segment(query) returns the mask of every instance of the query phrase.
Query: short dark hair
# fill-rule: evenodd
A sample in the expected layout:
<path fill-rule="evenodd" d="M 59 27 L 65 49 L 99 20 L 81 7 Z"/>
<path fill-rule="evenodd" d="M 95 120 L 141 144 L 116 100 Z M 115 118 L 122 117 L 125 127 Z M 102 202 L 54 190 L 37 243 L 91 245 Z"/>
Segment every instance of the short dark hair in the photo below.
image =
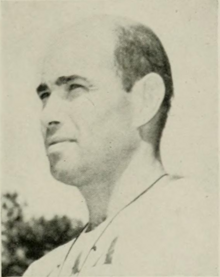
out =
<path fill-rule="evenodd" d="M 165 126 L 168 114 L 171 104 L 171 99 L 173 95 L 173 83 L 171 69 L 169 60 L 164 48 L 158 37 L 154 33 L 151 29 L 141 24 L 138 23 L 126 26 L 118 26 L 116 30 L 117 40 L 115 51 L 115 61 L 117 70 L 122 80 L 122 83 L 125 91 L 130 92 L 136 82 L 149 73 L 153 72 L 159 74 L 164 81 L 165 89 L 165 96 L 159 111 L 159 117 L 156 125 L 154 139 L 156 152 L 158 152 L 162 133 Z"/>

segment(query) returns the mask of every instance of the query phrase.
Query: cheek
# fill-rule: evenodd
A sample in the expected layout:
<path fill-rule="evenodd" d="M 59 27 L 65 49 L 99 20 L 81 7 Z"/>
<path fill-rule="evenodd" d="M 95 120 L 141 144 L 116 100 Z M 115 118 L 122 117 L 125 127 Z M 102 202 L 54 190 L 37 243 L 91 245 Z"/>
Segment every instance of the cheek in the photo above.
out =
<path fill-rule="evenodd" d="M 97 116 L 97 110 L 93 101 L 88 98 L 89 97 L 82 96 L 70 103 L 69 102 L 68 112 L 69 110 L 68 114 L 71 120 L 72 124 L 74 124 L 80 132 L 83 128 L 87 128 L 92 125 L 95 120 L 95 119 Z"/>
<path fill-rule="evenodd" d="M 131 117 L 131 109 L 127 99 L 110 97 L 108 94 L 105 94 L 106 97 L 101 97 L 95 96 L 91 97 L 87 96 L 83 96 L 79 98 L 70 104 L 69 109 L 69 114 L 72 122 L 76 125 L 79 132 L 79 142 L 89 141 L 93 144 L 107 140 L 122 136 L 127 133 L 130 127 Z"/>
<path fill-rule="evenodd" d="M 92 149 L 92 143 L 99 138 L 95 138 L 99 132 L 98 133 L 97 127 L 100 126 L 100 107 L 97 107 L 97 103 L 87 97 L 83 96 L 76 99 L 75 98 L 74 102 L 69 103 L 68 114 L 73 128 L 73 125 L 77 133 L 78 134 L 76 134 L 80 152 L 85 151 L 83 152 L 91 151 Z"/>

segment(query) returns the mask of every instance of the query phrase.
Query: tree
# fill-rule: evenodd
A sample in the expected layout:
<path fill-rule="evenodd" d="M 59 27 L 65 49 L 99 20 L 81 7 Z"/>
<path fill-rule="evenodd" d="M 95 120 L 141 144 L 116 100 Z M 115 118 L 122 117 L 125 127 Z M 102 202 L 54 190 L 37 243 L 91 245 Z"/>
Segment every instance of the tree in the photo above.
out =
<path fill-rule="evenodd" d="M 65 216 L 56 216 L 50 220 L 47 220 L 43 217 L 33 218 L 29 221 L 25 220 L 23 212 L 25 205 L 20 204 L 18 200 L 18 193 L 5 193 L 2 198 L 2 276 L 21 276 L 29 265 L 34 261 L 38 259 L 53 249 L 67 242 L 77 236 L 84 226 L 80 220 L 71 220 Z"/>

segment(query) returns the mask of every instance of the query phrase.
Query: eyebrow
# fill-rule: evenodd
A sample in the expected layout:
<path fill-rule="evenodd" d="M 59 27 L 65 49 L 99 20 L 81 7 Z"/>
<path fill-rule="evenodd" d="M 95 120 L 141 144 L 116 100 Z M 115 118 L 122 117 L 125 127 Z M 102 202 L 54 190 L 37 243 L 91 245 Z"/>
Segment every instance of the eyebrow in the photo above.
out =
<path fill-rule="evenodd" d="M 59 86 L 66 84 L 71 81 L 73 81 L 77 79 L 82 80 L 86 82 L 91 85 L 91 83 L 87 78 L 77 75 L 72 75 L 70 76 L 64 76 L 58 77 L 56 81 L 55 82 L 56 85 Z M 36 89 L 36 91 L 38 94 L 44 91 L 49 90 L 49 86 L 45 83 L 41 83 Z"/>

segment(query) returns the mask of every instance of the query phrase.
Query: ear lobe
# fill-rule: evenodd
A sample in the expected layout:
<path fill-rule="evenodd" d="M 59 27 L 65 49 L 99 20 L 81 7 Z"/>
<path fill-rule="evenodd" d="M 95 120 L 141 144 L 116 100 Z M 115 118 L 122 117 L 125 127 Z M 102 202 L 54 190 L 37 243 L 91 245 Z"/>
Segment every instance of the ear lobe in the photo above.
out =
<path fill-rule="evenodd" d="M 148 123 L 157 113 L 161 105 L 165 95 L 165 86 L 162 78 L 158 74 L 154 73 L 149 73 L 136 83 L 132 91 L 132 92 L 135 96 L 134 97 L 136 98 L 134 102 L 134 124 L 136 128 L 138 128 Z"/>

